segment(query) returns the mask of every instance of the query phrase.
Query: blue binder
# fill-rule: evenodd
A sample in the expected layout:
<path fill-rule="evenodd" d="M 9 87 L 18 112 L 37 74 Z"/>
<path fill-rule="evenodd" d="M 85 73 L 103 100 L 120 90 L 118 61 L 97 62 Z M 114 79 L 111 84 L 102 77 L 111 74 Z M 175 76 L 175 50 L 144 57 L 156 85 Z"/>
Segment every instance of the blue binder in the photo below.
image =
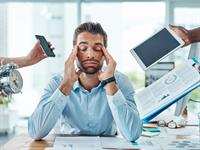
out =
<path fill-rule="evenodd" d="M 189 88 L 187 89 L 182 93 L 178 95 L 177 96 L 177 97 L 173 99 L 173 100 L 159 108 L 160 109 L 156 110 L 147 116 L 148 117 L 143 118 L 143 123 L 147 123 L 154 118 L 159 114 L 169 107 L 173 104 L 175 103 L 183 97 L 185 96 L 192 91 L 200 86 L 200 81 L 198 82 Z"/>
<path fill-rule="evenodd" d="M 169 107 L 173 104 L 175 103 L 182 98 L 192 91 L 200 86 L 200 81 L 199 81 L 187 89 L 185 90 L 180 94 L 175 97 L 177 98 L 175 98 L 158 109 L 154 111 L 153 111 L 147 116 L 143 118 L 142 119 L 144 124 L 147 123 L 158 115 Z M 194 57 L 193 56 L 192 60 L 194 63 L 195 64 L 200 64 L 200 62 Z"/>

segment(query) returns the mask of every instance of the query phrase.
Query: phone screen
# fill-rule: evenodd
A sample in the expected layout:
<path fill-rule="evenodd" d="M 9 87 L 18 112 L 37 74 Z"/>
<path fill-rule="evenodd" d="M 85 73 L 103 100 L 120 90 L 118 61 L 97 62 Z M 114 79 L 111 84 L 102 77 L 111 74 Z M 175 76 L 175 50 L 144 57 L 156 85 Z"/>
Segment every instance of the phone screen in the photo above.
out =
<path fill-rule="evenodd" d="M 55 55 L 53 51 L 49 48 L 48 43 L 44 36 L 40 35 L 35 35 L 35 36 L 40 42 L 41 46 L 43 49 L 45 53 L 48 57 L 55 57 Z"/>

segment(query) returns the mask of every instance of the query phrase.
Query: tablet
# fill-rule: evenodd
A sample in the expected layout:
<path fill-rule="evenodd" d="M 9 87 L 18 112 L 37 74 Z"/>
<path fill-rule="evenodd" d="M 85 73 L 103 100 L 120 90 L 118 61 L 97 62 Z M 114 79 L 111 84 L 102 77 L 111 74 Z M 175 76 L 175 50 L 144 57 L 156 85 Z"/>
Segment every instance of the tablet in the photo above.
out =
<path fill-rule="evenodd" d="M 146 70 L 173 52 L 184 45 L 184 41 L 176 35 L 173 31 L 168 28 L 163 28 L 152 36 L 134 48 L 133 47 L 130 51 L 133 56 L 142 68 L 144 70 Z"/>

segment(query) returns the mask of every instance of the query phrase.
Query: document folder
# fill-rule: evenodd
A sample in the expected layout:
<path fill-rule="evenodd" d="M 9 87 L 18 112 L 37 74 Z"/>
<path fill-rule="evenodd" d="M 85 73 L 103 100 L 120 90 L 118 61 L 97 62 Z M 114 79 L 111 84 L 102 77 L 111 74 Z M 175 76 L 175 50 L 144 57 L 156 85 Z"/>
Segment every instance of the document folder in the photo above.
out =
<path fill-rule="evenodd" d="M 193 60 L 186 60 L 182 65 L 174 69 L 147 87 L 140 91 L 135 94 L 135 101 L 138 108 L 138 110 L 142 119 L 144 123 L 148 123 L 148 122 L 159 114 L 173 104 L 179 100 L 190 92 L 196 88 L 200 86 L 200 76 L 199 71 L 197 67 L 197 62 Z"/>

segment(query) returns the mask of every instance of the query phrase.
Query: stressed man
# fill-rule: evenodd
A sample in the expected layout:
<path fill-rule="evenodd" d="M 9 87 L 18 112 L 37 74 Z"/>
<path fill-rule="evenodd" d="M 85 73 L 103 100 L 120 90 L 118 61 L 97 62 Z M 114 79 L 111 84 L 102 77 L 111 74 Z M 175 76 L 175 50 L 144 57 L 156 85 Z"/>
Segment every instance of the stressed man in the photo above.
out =
<path fill-rule="evenodd" d="M 37 140 L 41 139 L 47 135 L 57 123 L 59 127 L 60 133 L 66 134 L 91 135 L 117 135 L 117 127 L 126 140 L 136 140 L 141 135 L 142 129 L 142 125 L 136 105 L 133 98 L 134 90 L 131 83 L 125 75 L 117 71 L 116 70 L 116 63 L 106 48 L 107 46 L 107 35 L 99 23 L 86 22 L 78 26 L 74 33 L 73 46 L 74 46 L 72 51 L 65 63 L 64 75 L 57 75 L 52 78 L 44 90 L 44 92 L 36 109 L 30 117 L 28 123 L 28 130 L 31 137 Z M 105 60 L 106 66 L 102 67 Z M 74 64 L 76 62 L 77 69 Z"/>

